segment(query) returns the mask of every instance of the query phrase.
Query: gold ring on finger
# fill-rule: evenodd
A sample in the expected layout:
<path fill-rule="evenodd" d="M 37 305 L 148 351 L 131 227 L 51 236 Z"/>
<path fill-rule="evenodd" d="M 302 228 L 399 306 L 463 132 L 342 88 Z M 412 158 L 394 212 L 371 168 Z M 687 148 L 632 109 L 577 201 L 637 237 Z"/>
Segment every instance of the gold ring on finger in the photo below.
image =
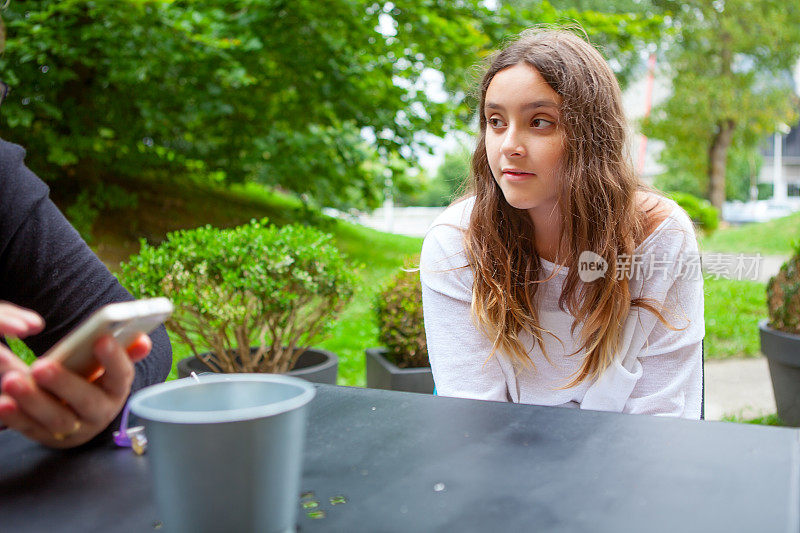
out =
<path fill-rule="evenodd" d="M 80 430 L 81 426 L 81 421 L 76 420 L 74 424 L 72 429 L 68 432 L 64 433 L 58 432 L 53 432 L 53 438 L 58 441 L 62 441 L 69 437 L 73 435 Z"/>

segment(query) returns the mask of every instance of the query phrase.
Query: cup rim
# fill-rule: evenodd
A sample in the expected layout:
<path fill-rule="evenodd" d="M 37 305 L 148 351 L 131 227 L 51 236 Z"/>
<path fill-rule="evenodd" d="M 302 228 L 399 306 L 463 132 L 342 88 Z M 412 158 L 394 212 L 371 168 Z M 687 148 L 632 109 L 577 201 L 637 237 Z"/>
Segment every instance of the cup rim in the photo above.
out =
<path fill-rule="evenodd" d="M 130 409 L 136 416 L 152 421 L 185 424 L 208 424 L 243 421 L 277 415 L 302 407 L 314 398 L 316 390 L 312 383 L 302 379 L 278 374 L 225 373 L 227 374 L 201 375 L 196 378 L 189 377 L 148 386 L 134 393 L 130 400 Z M 143 404 L 147 400 L 165 392 L 212 383 L 223 383 L 226 382 L 268 382 L 294 386 L 302 390 L 294 397 L 264 405 L 242 408 L 206 411 L 197 411 L 175 410 L 151 407 Z"/>

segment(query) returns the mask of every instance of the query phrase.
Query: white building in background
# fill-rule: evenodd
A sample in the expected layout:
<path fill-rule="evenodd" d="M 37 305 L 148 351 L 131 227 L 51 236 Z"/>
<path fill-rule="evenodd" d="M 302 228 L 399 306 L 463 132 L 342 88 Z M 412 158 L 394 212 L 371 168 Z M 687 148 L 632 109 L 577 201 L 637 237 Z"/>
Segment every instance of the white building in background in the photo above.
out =
<path fill-rule="evenodd" d="M 747 202 L 733 201 L 724 203 L 722 215 L 724 220 L 734 223 L 761 222 L 785 216 L 800 210 L 800 127 L 790 128 L 786 127 L 783 132 L 778 131 L 770 138 L 766 140 L 765 146 L 762 150 L 763 164 L 757 180 L 759 184 L 773 184 L 773 196 L 766 200 L 752 200 Z M 751 191 L 751 197 L 755 197 L 755 191 Z"/>
<path fill-rule="evenodd" d="M 777 183 L 774 196 L 776 200 L 783 200 L 785 196 L 791 198 L 800 196 L 800 124 L 792 128 L 787 128 L 787 134 L 776 133 L 774 137 L 767 142 L 761 152 L 763 159 L 763 164 L 758 179 L 758 183 L 773 184 Z"/>
<path fill-rule="evenodd" d="M 735 223 L 746 222 L 760 222 L 784 216 L 800 210 L 800 124 L 790 128 L 784 124 L 777 124 L 775 134 L 766 140 L 761 151 L 763 162 L 757 181 L 760 184 L 773 184 L 773 196 L 767 200 L 752 200 L 748 202 L 726 202 L 722 214 L 724 220 Z M 795 93 L 800 96 L 800 61 L 798 61 L 793 74 Z M 751 191 L 751 197 L 755 197 L 755 191 Z"/>

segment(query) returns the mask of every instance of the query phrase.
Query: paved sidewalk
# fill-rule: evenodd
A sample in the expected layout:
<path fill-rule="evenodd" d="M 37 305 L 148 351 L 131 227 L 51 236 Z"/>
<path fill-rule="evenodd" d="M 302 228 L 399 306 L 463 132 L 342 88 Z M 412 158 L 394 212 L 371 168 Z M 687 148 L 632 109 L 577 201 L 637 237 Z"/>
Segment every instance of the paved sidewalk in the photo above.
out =
<path fill-rule="evenodd" d="M 718 420 L 727 415 L 734 415 L 748 419 L 770 414 L 776 413 L 775 401 L 766 357 L 749 359 L 706 360 L 705 365 L 705 417 L 709 420 Z"/>
<path fill-rule="evenodd" d="M 727 415 L 734 415 L 746 419 L 777 413 L 767 359 L 763 357 L 744 359 L 705 360 L 705 415 L 707 420 L 718 420 Z M 788 257 L 763 255 L 759 258 L 758 281 L 766 283 L 770 277 L 776 274 Z M 703 253 L 704 259 L 709 254 Z M 754 257 L 751 253 L 747 257 Z"/>

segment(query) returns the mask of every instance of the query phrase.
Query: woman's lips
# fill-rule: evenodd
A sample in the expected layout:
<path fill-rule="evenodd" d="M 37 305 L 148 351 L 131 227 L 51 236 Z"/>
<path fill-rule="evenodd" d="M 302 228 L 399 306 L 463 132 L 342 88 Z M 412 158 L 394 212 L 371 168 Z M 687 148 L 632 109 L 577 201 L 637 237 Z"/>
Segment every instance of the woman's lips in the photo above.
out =
<path fill-rule="evenodd" d="M 531 178 L 536 175 L 530 172 L 515 170 L 510 170 L 508 171 L 503 171 L 503 175 L 510 181 L 519 181 Z"/>

